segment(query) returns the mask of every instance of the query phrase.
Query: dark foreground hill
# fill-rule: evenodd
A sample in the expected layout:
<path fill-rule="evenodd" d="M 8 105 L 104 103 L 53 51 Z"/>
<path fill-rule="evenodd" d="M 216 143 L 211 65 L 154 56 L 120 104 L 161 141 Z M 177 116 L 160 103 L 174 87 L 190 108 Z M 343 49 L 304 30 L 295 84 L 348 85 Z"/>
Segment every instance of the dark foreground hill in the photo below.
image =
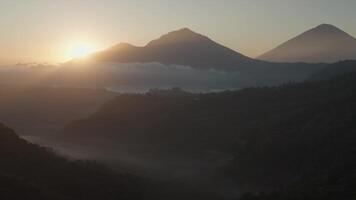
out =
<path fill-rule="evenodd" d="M 332 77 L 343 75 L 349 73 L 356 72 L 356 61 L 354 60 L 347 60 L 349 61 L 344 61 L 332 64 L 329 65 L 312 75 L 309 79 L 309 80 L 313 81 L 324 80 L 328 80 L 334 78 Z"/>
<path fill-rule="evenodd" d="M 10 129 L 0 124 L 0 199 L 25 200 L 47 200 L 51 199 L 56 200 L 91 200 L 103 199 L 107 200 L 122 199 L 139 199 L 141 190 L 139 182 L 136 177 L 128 175 L 114 173 L 106 168 L 94 163 L 82 161 L 70 161 L 58 156 L 44 148 L 31 144 L 20 138 Z"/>
<path fill-rule="evenodd" d="M 144 199 L 153 200 L 161 200 L 170 199 L 174 200 L 189 199 L 216 199 L 214 196 L 203 194 L 178 182 L 168 182 L 157 180 L 153 180 L 143 176 L 138 176 L 131 173 L 127 173 L 126 170 L 114 171 L 98 163 L 90 161 L 82 161 L 65 158 L 57 155 L 49 149 L 32 144 L 22 139 L 15 134 L 14 131 L 0 124 L 0 199 L 10 200 L 96 200 L 100 199 L 105 200 L 140 200 Z"/>
<path fill-rule="evenodd" d="M 240 144 L 236 146 L 236 155 L 234 163 L 230 167 L 229 175 L 233 174 L 236 179 L 242 184 L 247 183 L 255 183 L 249 186 L 257 186 L 261 189 L 281 190 L 279 198 L 272 195 L 265 199 L 350 199 L 355 197 L 354 189 L 356 185 L 355 169 L 356 161 L 354 157 L 356 140 L 356 126 L 354 122 L 356 118 L 356 86 L 355 88 L 356 78 L 355 74 L 349 74 L 329 81 L 319 82 L 312 82 L 271 90 L 264 97 L 260 96 L 263 102 L 260 106 L 255 103 L 254 107 L 259 110 L 252 120 L 245 124 L 247 130 Z"/>
<path fill-rule="evenodd" d="M 351 198 L 355 187 L 355 167 L 356 123 L 356 74 L 349 74 L 326 81 L 282 85 L 278 87 L 245 89 L 240 91 L 209 94 L 190 94 L 178 90 L 168 91 L 154 91 L 141 95 L 122 95 L 111 101 L 90 117 L 71 123 L 58 136 L 68 143 L 86 144 L 97 151 L 102 147 L 109 149 L 105 154 L 118 151 L 137 160 L 145 158 L 150 164 L 158 160 L 164 163 L 184 163 L 200 172 L 188 174 L 193 177 L 205 176 L 204 170 L 209 171 L 213 183 L 217 176 L 224 174 L 226 179 L 233 180 L 237 185 L 233 191 L 269 191 L 295 184 L 296 195 L 306 195 L 305 199 L 312 198 L 314 194 L 319 198 L 329 195 L 331 200 L 340 195 Z M 182 168 L 171 168 L 171 174 Z"/>

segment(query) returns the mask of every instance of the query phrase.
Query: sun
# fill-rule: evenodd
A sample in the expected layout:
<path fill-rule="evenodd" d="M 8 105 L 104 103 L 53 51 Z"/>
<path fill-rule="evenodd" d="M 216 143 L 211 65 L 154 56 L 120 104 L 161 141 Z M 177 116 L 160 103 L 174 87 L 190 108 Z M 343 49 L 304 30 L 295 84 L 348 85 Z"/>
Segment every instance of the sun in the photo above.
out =
<path fill-rule="evenodd" d="M 90 54 L 94 52 L 94 48 L 93 47 L 90 43 L 84 42 L 78 42 L 71 45 L 68 51 L 68 56 L 66 56 L 70 59 L 75 59 L 84 58 L 88 56 Z"/>

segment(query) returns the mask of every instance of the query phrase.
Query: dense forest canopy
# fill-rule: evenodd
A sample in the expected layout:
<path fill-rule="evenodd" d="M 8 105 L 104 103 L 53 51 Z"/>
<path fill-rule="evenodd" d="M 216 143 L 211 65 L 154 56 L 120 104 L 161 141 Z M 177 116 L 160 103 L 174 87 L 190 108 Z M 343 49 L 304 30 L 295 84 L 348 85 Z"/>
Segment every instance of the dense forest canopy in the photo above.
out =
<path fill-rule="evenodd" d="M 88 118 L 71 123 L 58 136 L 66 142 L 104 146 L 124 146 L 130 143 L 131 151 L 139 154 L 151 152 L 152 155 L 162 158 L 184 156 L 188 157 L 197 154 L 208 157 L 214 152 L 232 156 L 229 163 L 220 169 L 216 169 L 216 173 L 235 180 L 244 191 L 272 191 L 287 185 L 314 184 L 324 188 L 320 195 L 326 195 L 334 189 L 328 189 L 333 186 L 328 184 L 342 184 L 338 182 L 327 182 L 334 174 L 341 173 L 333 178 L 349 178 L 345 184 L 344 196 L 352 195 L 345 190 L 355 187 L 352 175 L 354 167 L 356 116 L 356 74 L 348 74 L 325 81 L 308 82 L 296 84 L 287 84 L 276 87 L 269 87 L 251 88 L 238 91 L 204 94 L 192 94 L 177 90 L 165 91 L 154 90 L 146 94 L 132 95 L 124 94 L 106 104 L 97 112 Z M 149 144 L 149 148 L 143 148 Z"/>

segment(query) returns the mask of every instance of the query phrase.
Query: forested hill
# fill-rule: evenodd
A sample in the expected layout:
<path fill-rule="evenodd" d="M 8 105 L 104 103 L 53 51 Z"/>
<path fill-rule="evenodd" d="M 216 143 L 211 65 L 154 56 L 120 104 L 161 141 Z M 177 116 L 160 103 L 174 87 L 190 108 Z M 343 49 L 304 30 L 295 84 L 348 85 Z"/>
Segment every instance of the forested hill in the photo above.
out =
<path fill-rule="evenodd" d="M 0 199 L 7 200 L 95 200 L 100 199 L 107 200 L 128 199 L 133 200 L 141 198 L 140 184 L 134 176 L 117 174 L 101 166 L 94 163 L 82 161 L 70 161 L 58 156 L 44 148 L 29 143 L 21 139 L 10 129 L 1 124 L 0 126 Z"/>
<path fill-rule="evenodd" d="M 309 78 L 310 81 L 327 80 L 331 79 L 334 77 L 344 75 L 349 73 L 356 72 L 356 61 L 354 60 L 345 60 L 347 61 L 336 62 L 338 63 L 331 64 L 320 70 L 314 74 Z"/>
<path fill-rule="evenodd" d="M 237 190 L 242 188 L 248 191 L 271 191 L 286 185 L 306 183 L 311 190 L 322 187 L 321 196 L 333 192 L 350 197 L 351 188 L 355 188 L 355 170 L 356 122 L 356 74 L 347 74 L 328 81 L 321 81 L 282 85 L 278 87 L 252 88 L 238 91 L 209 94 L 189 94 L 178 90 L 170 91 L 152 91 L 143 95 L 122 95 L 111 101 L 89 118 L 73 122 L 62 131 L 60 136 L 69 142 L 77 142 L 82 144 L 86 142 L 91 145 L 107 146 L 112 145 L 121 147 L 129 144 L 132 152 L 147 155 L 151 153 L 164 159 L 167 155 L 171 159 L 182 156 L 186 158 L 192 155 L 200 155 L 199 159 L 203 157 L 209 157 L 212 163 L 219 163 L 221 159 L 214 160 L 214 155 L 229 155 L 235 158 L 219 172 L 236 181 L 239 185 Z"/>
<path fill-rule="evenodd" d="M 356 148 L 356 73 L 335 77 L 329 81 L 311 82 L 294 86 L 294 88 L 279 89 L 274 92 L 276 106 L 271 106 L 268 99 L 263 99 L 270 107 L 264 118 L 256 121 L 250 125 L 250 134 L 246 136 L 245 143 L 236 147 L 236 159 L 230 167 L 229 176 L 233 175 L 240 183 L 255 182 L 261 188 L 267 188 L 274 186 L 273 191 L 257 195 L 246 195 L 242 200 L 310 200 L 321 199 L 325 200 L 352 199 L 356 198 L 356 160 L 355 156 Z M 285 102 L 278 101 L 278 93 L 286 98 L 295 98 Z M 293 95 L 299 90 L 299 98 Z"/>
<path fill-rule="evenodd" d="M 233 175 L 241 184 L 257 186 L 261 189 L 273 189 L 286 187 L 286 191 L 289 195 L 281 199 L 336 199 L 353 197 L 356 184 L 355 170 L 356 166 L 355 152 L 356 138 L 356 74 L 350 74 L 327 81 L 300 84 L 277 89 L 264 90 L 269 92 L 259 98 L 260 105 L 253 105 L 260 111 L 245 125 L 247 131 L 244 131 L 243 142 L 236 146 L 236 155 L 235 160 L 231 166 L 229 176 Z"/>

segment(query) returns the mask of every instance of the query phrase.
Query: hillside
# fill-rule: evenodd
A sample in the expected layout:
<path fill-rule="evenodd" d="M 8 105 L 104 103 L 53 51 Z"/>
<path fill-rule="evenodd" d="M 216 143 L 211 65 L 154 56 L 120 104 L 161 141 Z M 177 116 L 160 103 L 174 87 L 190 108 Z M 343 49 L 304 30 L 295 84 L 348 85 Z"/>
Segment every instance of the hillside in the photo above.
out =
<path fill-rule="evenodd" d="M 49 135 L 55 133 L 68 123 L 76 119 L 88 116 L 93 113 L 108 100 L 114 98 L 115 94 L 104 90 L 74 88 L 66 87 L 25 86 L 15 85 L 0 85 L 0 120 L 15 129 L 18 134 L 23 135 Z"/>
<path fill-rule="evenodd" d="M 344 61 L 332 64 L 329 65 L 322 69 L 323 70 L 318 71 L 309 78 L 309 80 L 313 81 L 324 80 L 328 80 L 333 78 L 333 77 L 345 75 L 345 74 L 355 72 L 356 70 L 356 61 L 350 60 L 346 61 Z"/>
<path fill-rule="evenodd" d="M 264 100 L 251 103 L 255 111 L 249 114 L 253 120 L 247 120 L 243 125 L 242 143 L 235 147 L 236 156 L 234 164 L 230 166 L 230 171 L 239 182 L 247 187 L 256 187 L 263 189 L 281 188 L 298 181 L 302 182 L 313 178 L 320 179 L 320 183 L 313 182 L 309 184 L 329 184 L 326 182 L 328 175 L 332 176 L 344 168 L 351 169 L 355 162 L 352 155 L 355 150 L 353 146 L 356 141 L 354 136 L 356 128 L 354 123 L 356 106 L 355 85 L 355 74 L 349 74 L 329 81 L 319 82 L 311 82 L 303 84 L 266 90 L 264 95 L 259 95 L 264 89 L 256 89 L 253 94 Z M 339 172 L 345 176 L 352 175 L 352 171 Z M 343 189 L 347 190 L 355 186 L 349 185 Z M 334 187 L 343 187 L 339 185 Z"/>
<path fill-rule="evenodd" d="M 61 200 L 106 199 L 104 200 L 125 199 L 139 199 L 140 191 L 140 185 L 136 177 L 130 175 L 118 174 L 111 171 L 106 168 L 94 163 L 86 161 L 70 161 L 64 158 L 58 156 L 44 148 L 29 143 L 21 139 L 10 129 L 1 124 L 0 125 L 0 199 L 29 200 L 49 200 L 47 199 Z"/>
<path fill-rule="evenodd" d="M 123 162 L 129 162 L 133 160 L 141 160 L 135 164 L 144 167 L 146 162 L 160 164 L 175 162 L 168 171 L 173 174 L 190 166 L 193 178 L 209 174 L 210 181 L 219 179 L 223 171 L 226 175 L 224 179 L 233 179 L 239 186 L 235 189 L 239 191 L 267 191 L 292 183 L 304 174 L 311 173 L 317 177 L 324 171 L 332 171 L 344 166 L 348 166 L 354 162 L 352 145 L 356 142 L 353 135 L 356 128 L 354 123 L 356 110 L 355 88 L 356 82 L 355 74 L 350 74 L 327 81 L 308 82 L 297 84 L 290 84 L 269 88 L 252 88 L 239 91 L 207 94 L 190 94 L 178 90 L 168 91 L 155 91 L 142 95 L 121 95 L 105 105 L 89 118 L 76 121 L 68 125 L 58 136 L 65 142 L 83 145 L 90 145 L 93 151 L 101 152 L 106 155 L 115 154 L 124 155 Z"/>

